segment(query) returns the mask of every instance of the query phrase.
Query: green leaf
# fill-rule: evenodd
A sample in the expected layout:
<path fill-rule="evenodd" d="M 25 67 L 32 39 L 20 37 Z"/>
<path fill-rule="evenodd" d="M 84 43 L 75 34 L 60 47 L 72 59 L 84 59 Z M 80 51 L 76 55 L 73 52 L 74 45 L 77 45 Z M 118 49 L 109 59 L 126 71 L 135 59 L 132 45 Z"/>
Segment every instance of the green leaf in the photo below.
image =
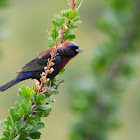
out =
<path fill-rule="evenodd" d="M 10 116 L 7 116 L 7 120 L 12 127 L 12 120 Z M 14 117 L 13 116 L 13 118 L 14 118 Z"/>
<path fill-rule="evenodd" d="M 65 18 L 61 18 L 60 23 L 61 27 L 65 22 Z"/>
<path fill-rule="evenodd" d="M 43 122 L 39 122 L 34 128 L 31 132 L 31 133 L 45 127 L 45 126 Z"/>
<path fill-rule="evenodd" d="M 48 44 L 50 48 L 55 46 L 55 42 L 52 40 L 48 40 Z"/>
<path fill-rule="evenodd" d="M 38 107 L 38 108 L 44 111 L 45 111 L 51 108 L 51 105 L 41 105 L 39 106 Z"/>
<path fill-rule="evenodd" d="M 15 125 L 14 119 L 10 118 L 11 120 L 11 125 L 14 129 Z M 8 120 L 8 117 L 7 118 Z"/>
<path fill-rule="evenodd" d="M 74 25 L 70 26 L 71 29 L 75 29 L 80 27 L 79 26 L 75 26 Z"/>
<path fill-rule="evenodd" d="M 20 140 L 34 140 L 30 138 L 27 138 L 27 134 L 23 134 L 20 136 Z"/>
<path fill-rule="evenodd" d="M 30 89 L 30 87 L 26 87 L 27 93 L 27 97 L 30 98 L 31 87 Z"/>
<path fill-rule="evenodd" d="M 23 133 L 22 132 L 25 128 L 27 125 L 24 121 L 20 123 L 19 128 L 19 133 Z"/>
<path fill-rule="evenodd" d="M 36 100 L 36 104 L 39 105 L 42 103 L 40 102 L 45 100 L 45 95 L 40 93 L 39 95 L 38 93 Z"/>
<path fill-rule="evenodd" d="M 29 131 L 34 130 L 33 125 L 27 124 L 26 131 Z"/>
<path fill-rule="evenodd" d="M 20 90 L 19 91 L 19 95 L 22 99 L 26 99 L 25 98 Z"/>
<path fill-rule="evenodd" d="M 70 18 L 75 19 L 78 14 L 78 11 L 75 9 L 74 11 L 73 9 L 72 16 L 72 17 Z"/>
<path fill-rule="evenodd" d="M 2 120 L 1 122 L 0 120 L 0 124 L 5 130 L 7 127 Z"/>
<path fill-rule="evenodd" d="M 21 115 L 18 113 L 15 114 L 15 118 L 18 122 L 21 118 Z"/>
<path fill-rule="evenodd" d="M 43 102 L 43 104 L 49 104 L 55 101 L 53 100 L 55 99 L 50 98 L 46 98 Z"/>
<path fill-rule="evenodd" d="M 29 118 L 30 113 L 29 115 L 29 113 L 25 113 L 25 117 L 27 121 Z"/>
<path fill-rule="evenodd" d="M 65 71 L 65 68 L 63 68 L 59 73 L 58 75 L 62 75 Z"/>
<path fill-rule="evenodd" d="M 53 22 L 54 26 L 59 27 L 60 26 L 58 22 L 56 20 L 52 20 L 52 24 Z"/>
<path fill-rule="evenodd" d="M 11 126 L 9 126 L 9 130 L 12 132 L 15 132 L 15 126 L 14 128 Z"/>
<path fill-rule="evenodd" d="M 52 31 L 51 36 L 53 39 L 55 36 L 55 35 Z"/>
<path fill-rule="evenodd" d="M 69 11 L 67 10 L 65 10 L 61 12 L 60 15 L 62 14 L 62 17 L 67 17 L 67 19 L 69 15 Z"/>
<path fill-rule="evenodd" d="M 60 33 L 56 30 L 55 26 L 52 30 L 51 36 L 53 37 L 51 38 L 56 38 L 59 34 Z"/>
<path fill-rule="evenodd" d="M 26 98 L 27 96 L 27 91 L 25 86 L 22 86 L 21 89 L 21 91 L 24 97 Z"/>
<path fill-rule="evenodd" d="M 15 105 L 18 110 L 21 106 L 16 100 Z"/>
<path fill-rule="evenodd" d="M 18 111 L 19 115 L 20 113 L 21 119 L 23 117 L 24 113 L 24 109 L 22 108 L 21 107 Z"/>
<path fill-rule="evenodd" d="M 69 6 L 70 10 L 72 10 L 72 5 L 70 3 Z"/>
<path fill-rule="evenodd" d="M 9 125 L 9 123 L 6 119 L 4 122 L 4 125 Z"/>
<path fill-rule="evenodd" d="M 64 39 L 67 40 L 71 40 L 75 39 L 76 36 L 73 34 L 69 35 Z"/>
<path fill-rule="evenodd" d="M 48 117 L 49 113 L 50 115 L 51 109 L 51 108 L 43 113 L 43 117 Z"/>
<path fill-rule="evenodd" d="M 10 140 L 13 140 L 14 136 L 14 133 L 10 133 Z"/>
<path fill-rule="evenodd" d="M 31 108 L 32 104 L 32 100 L 31 102 L 30 100 L 27 106 L 27 112 L 29 112 Z"/>
<path fill-rule="evenodd" d="M 16 133 L 18 134 L 20 125 L 19 121 L 16 121 L 15 124 Z"/>
<path fill-rule="evenodd" d="M 72 18 L 73 11 L 68 11 L 68 13 L 67 18 L 70 19 Z"/>
<path fill-rule="evenodd" d="M 36 91 L 32 90 L 30 95 L 30 99 L 34 101 L 35 96 L 35 92 Z"/>
<path fill-rule="evenodd" d="M 5 137 L 8 138 L 10 137 L 10 132 L 5 130 L 2 132 Z"/>
<path fill-rule="evenodd" d="M 12 106 L 10 109 L 10 113 L 12 117 L 13 118 L 14 118 L 15 112 L 15 110 Z"/>
<path fill-rule="evenodd" d="M 25 113 L 26 111 L 27 113 L 27 105 L 25 103 L 21 103 Z"/>
<path fill-rule="evenodd" d="M 36 131 L 31 133 L 30 132 L 29 136 L 34 139 L 40 139 L 41 133 L 38 131 Z"/>
<path fill-rule="evenodd" d="M 59 13 L 60 17 L 63 17 L 64 15 L 64 11 L 62 11 Z"/>
<path fill-rule="evenodd" d="M 73 21 L 73 23 L 79 21 L 79 19 L 81 18 L 77 17 L 71 21 Z"/>
<path fill-rule="evenodd" d="M 0 140 L 9 140 L 5 137 L 1 137 L 3 138 L 0 138 Z"/>
<path fill-rule="evenodd" d="M 34 128 L 36 125 L 35 121 L 33 119 L 32 120 L 30 120 L 30 124 L 33 125 Z M 31 119 L 31 118 L 30 118 Z"/>

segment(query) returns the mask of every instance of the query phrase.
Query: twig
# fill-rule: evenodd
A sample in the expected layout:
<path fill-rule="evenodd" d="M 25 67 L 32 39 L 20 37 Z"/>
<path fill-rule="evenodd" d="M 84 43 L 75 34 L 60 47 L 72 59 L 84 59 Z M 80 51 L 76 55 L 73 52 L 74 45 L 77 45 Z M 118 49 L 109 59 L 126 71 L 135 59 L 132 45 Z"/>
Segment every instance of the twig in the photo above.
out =
<path fill-rule="evenodd" d="M 48 59 L 48 62 L 47 67 L 44 68 L 45 72 L 44 74 L 44 71 L 41 75 L 41 79 L 40 77 L 41 83 L 38 89 L 38 93 L 41 91 L 44 84 L 45 83 L 47 83 L 47 79 L 46 79 L 49 73 L 50 75 L 53 71 L 53 70 L 52 66 L 55 64 L 53 62 L 54 58 L 57 54 L 57 47 L 56 45 L 50 53 L 51 55 L 51 59 Z"/>
<path fill-rule="evenodd" d="M 72 0 L 72 10 L 76 9 L 75 8 L 75 4 L 74 0 Z"/>

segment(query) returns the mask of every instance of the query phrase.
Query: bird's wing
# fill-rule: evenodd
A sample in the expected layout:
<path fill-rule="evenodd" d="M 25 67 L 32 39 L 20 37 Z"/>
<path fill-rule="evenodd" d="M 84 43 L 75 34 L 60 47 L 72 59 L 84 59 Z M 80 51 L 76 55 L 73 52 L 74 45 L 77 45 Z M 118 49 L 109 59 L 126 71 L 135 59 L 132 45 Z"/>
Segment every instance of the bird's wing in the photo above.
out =
<path fill-rule="evenodd" d="M 46 66 L 47 66 L 48 58 L 52 57 L 51 56 L 50 53 L 52 50 L 52 48 L 51 48 L 47 50 L 46 50 L 39 54 L 40 55 L 28 63 L 18 72 L 16 73 L 19 74 L 20 74 L 24 72 L 36 71 L 40 71 L 41 70 Z M 57 64 L 60 63 L 61 59 L 61 56 L 57 55 L 53 61 L 56 65 Z"/>

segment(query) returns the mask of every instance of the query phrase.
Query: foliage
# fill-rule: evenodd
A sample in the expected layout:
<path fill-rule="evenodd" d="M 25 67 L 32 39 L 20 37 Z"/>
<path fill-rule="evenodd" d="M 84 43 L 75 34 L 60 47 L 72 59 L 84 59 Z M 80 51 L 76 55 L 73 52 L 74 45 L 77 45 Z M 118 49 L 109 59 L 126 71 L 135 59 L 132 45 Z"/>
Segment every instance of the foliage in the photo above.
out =
<path fill-rule="evenodd" d="M 41 122 L 41 117 L 46 117 L 50 114 L 51 110 L 51 103 L 54 102 L 54 99 L 50 98 L 49 96 L 56 93 L 58 91 L 50 91 L 48 97 L 48 94 L 46 94 L 40 93 L 36 95 L 36 91 L 33 88 L 29 87 L 22 86 L 20 90 L 19 89 L 19 94 L 18 94 L 22 101 L 21 103 L 15 102 L 15 106 L 13 109 L 13 107 L 9 110 L 10 112 L 11 118 L 9 115 L 5 120 L 1 122 L 1 124 L 5 130 L 2 132 L 2 136 L 0 139 L 1 140 L 10 140 L 14 139 L 14 140 L 18 139 L 23 140 L 39 139 L 41 134 L 38 130 L 44 127 L 45 126 L 43 122 Z M 45 97 L 46 95 L 47 97 L 47 98 Z"/>
<path fill-rule="evenodd" d="M 79 26 L 80 23 L 81 25 L 80 17 L 78 15 L 78 10 L 76 9 L 72 10 L 72 5 L 70 4 L 69 3 L 70 7 L 68 10 L 64 10 L 60 12 L 58 13 L 60 14 L 55 15 L 54 18 L 53 20 L 52 18 L 52 22 L 54 27 L 52 29 L 50 33 L 47 29 L 46 32 L 48 33 L 49 37 L 47 37 L 48 41 L 49 47 L 53 47 L 57 44 L 59 44 L 67 40 L 71 40 L 75 39 L 75 34 L 73 34 L 73 30 L 74 32 Z"/>
<path fill-rule="evenodd" d="M 140 37 L 140 31 L 139 27 L 140 23 L 140 19 L 139 14 L 140 10 L 139 8 L 140 4 L 139 0 L 129 1 L 131 0 L 108 0 L 107 3 L 110 10 L 105 13 L 104 17 L 101 18 L 97 23 L 99 29 L 106 34 L 107 41 L 106 41 L 98 46 L 97 49 L 95 58 L 91 62 L 92 73 L 91 77 L 93 78 L 92 89 L 87 89 L 79 90 L 75 90 L 72 104 L 72 108 L 73 112 L 77 115 L 77 121 L 72 129 L 71 140 L 108 140 L 108 133 L 112 130 L 118 128 L 120 125 L 120 120 L 118 119 L 120 114 L 118 108 L 123 90 L 124 90 L 133 75 L 133 67 L 130 59 L 132 55 L 136 53 L 137 48 Z"/>

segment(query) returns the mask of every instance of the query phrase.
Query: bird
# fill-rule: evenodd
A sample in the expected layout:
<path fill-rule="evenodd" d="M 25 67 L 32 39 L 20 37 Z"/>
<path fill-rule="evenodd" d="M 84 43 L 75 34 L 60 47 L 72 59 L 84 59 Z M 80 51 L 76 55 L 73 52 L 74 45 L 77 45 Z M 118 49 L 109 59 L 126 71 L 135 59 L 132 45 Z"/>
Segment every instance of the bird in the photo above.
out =
<path fill-rule="evenodd" d="M 17 72 L 17 76 L 12 80 L 0 87 L 0 91 L 2 92 L 13 86 L 18 83 L 24 80 L 29 79 L 37 79 L 39 82 L 41 77 L 42 72 L 45 72 L 44 67 L 46 67 L 48 62 L 48 59 L 51 58 L 51 54 L 50 53 L 54 47 L 53 47 L 46 50 L 41 53 L 34 59 L 25 65 L 21 70 Z M 54 58 L 53 63 L 54 61 L 54 65 L 53 67 L 54 71 L 50 74 L 47 75 L 47 78 L 54 78 L 65 66 L 70 60 L 76 56 L 77 56 L 78 53 L 82 52 L 82 51 L 77 44 L 71 41 L 65 41 L 57 47 L 57 53 L 58 53 Z"/>

